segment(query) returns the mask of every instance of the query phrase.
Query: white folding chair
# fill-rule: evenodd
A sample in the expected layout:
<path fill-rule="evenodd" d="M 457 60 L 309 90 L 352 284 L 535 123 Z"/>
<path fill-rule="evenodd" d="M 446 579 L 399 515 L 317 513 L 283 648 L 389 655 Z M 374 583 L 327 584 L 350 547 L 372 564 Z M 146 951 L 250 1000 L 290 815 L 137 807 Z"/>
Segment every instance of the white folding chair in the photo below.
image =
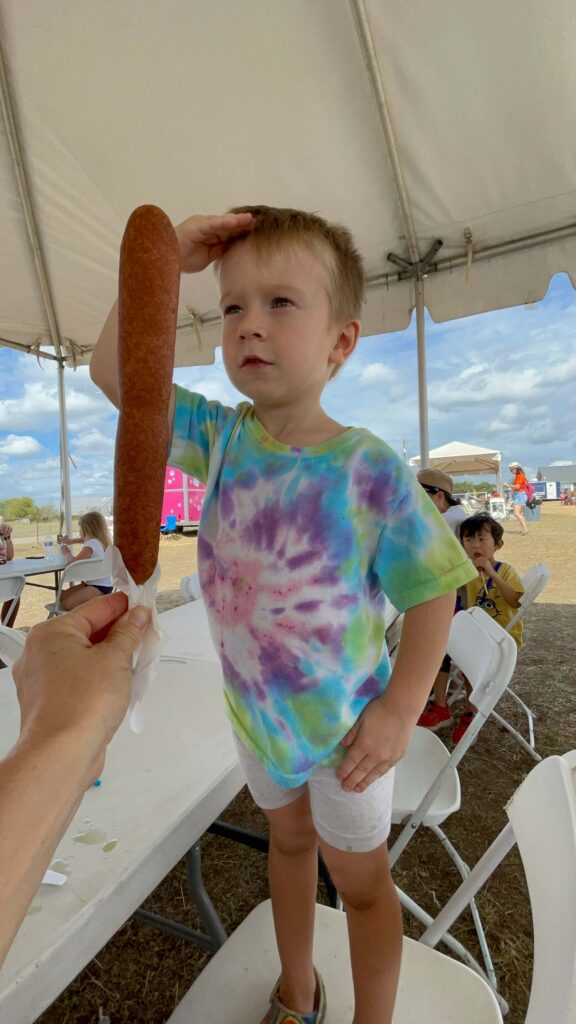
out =
<path fill-rule="evenodd" d="M 576 767 L 576 750 L 562 757 L 551 757 L 534 767 L 506 808 L 508 823 L 434 921 L 430 918 L 428 927 L 419 942 L 404 937 L 399 988 L 393 1024 L 414 1024 L 423 1020 L 430 1024 L 502 1024 L 503 1018 L 497 998 L 485 980 L 471 968 L 435 950 L 436 945 L 447 938 L 449 928 L 514 845 L 518 845 L 528 885 L 534 933 L 534 963 L 529 1005 L 524 1024 L 573 1024 L 576 999 Z M 265 1013 L 269 992 L 279 972 L 270 900 L 253 910 L 207 965 L 166 1024 L 188 1024 L 192 1021 L 213 1021 L 222 1024 L 251 1024 Z M 327 1024 L 348 1024 L 353 1015 L 353 995 L 345 916 L 341 911 L 316 906 L 315 961 L 325 981 L 329 1004 Z"/>
<path fill-rule="evenodd" d="M 520 607 L 506 627 L 506 632 L 510 632 L 515 624 L 523 617 L 547 584 L 549 577 L 548 567 L 541 562 L 527 569 L 521 579 L 524 591 L 520 598 Z M 541 761 L 541 756 L 536 750 L 534 727 L 534 714 L 531 710 L 512 689 L 508 687 L 507 694 L 524 712 L 527 718 L 528 726 L 528 741 L 498 712 L 492 711 L 491 716 L 516 739 L 520 746 L 536 761 Z M 449 700 L 450 705 L 462 695 L 463 688 L 460 684 Z M 458 680 L 457 674 L 448 681 Z"/>
<path fill-rule="evenodd" d="M 194 573 L 181 579 L 180 584 L 180 590 L 182 595 L 187 602 L 193 601 L 201 599 L 202 596 L 198 574 Z"/>
<path fill-rule="evenodd" d="M 25 635 L 17 630 L 1 625 L 0 626 L 0 658 L 6 665 L 10 666 L 21 656 L 25 643 Z"/>
<path fill-rule="evenodd" d="M 55 617 L 65 611 L 60 604 L 61 597 L 64 586 L 68 583 L 84 582 L 89 583 L 103 578 L 103 559 L 87 559 L 89 558 L 70 563 L 61 574 L 55 602 L 48 604 L 45 606 L 49 613 L 48 618 Z"/>
<path fill-rule="evenodd" d="M 6 621 L 8 622 L 19 600 L 26 581 L 23 575 L 13 574 L 15 575 L 4 575 L 0 577 L 0 605 L 8 601 L 12 601 L 5 616 Z"/>
<path fill-rule="evenodd" d="M 451 754 L 438 737 L 428 729 L 416 727 L 407 753 L 396 767 L 392 815 L 392 823 L 405 825 L 402 831 L 390 849 L 389 858 L 392 867 L 421 825 L 430 828 L 452 860 L 463 878 L 468 875 L 468 867 L 441 828 L 445 820 L 461 807 L 461 795 L 457 767 L 505 690 L 512 676 L 516 662 L 517 650 L 515 640 L 481 609 L 476 607 L 457 614 L 452 620 L 447 648 L 451 658 L 460 666 L 472 685 L 472 701 L 479 710 Z M 475 904 L 472 900 L 470 906 L 488 976 L 495 986 L 496 979 L 482 924 Z M 426 913 L 408 896 L 398 889 L 402 904 L 421 921 L 426 921 Z"/>
<path fill-rule="evenodd" d="M 506 628 L 507 632 L 523 617 L 547 584 L 549 577 L 549 570 L 545 564 L 539 563 L 529 568 L 522 576 L 522 582 L 524 591 L 520 599 L 520 606 L 517 612 Z M 511 734 L 528 754 L 536 761 L 541 761 L 541 756 L 536 750 L 534 727 L 534 715 L 531 710 L 511 688 L 508 688 L 508 694 L 526 715 L 528 724 L 528 741 L 505 719 L 498 712 L 492 711 L 492 717 Z"/>

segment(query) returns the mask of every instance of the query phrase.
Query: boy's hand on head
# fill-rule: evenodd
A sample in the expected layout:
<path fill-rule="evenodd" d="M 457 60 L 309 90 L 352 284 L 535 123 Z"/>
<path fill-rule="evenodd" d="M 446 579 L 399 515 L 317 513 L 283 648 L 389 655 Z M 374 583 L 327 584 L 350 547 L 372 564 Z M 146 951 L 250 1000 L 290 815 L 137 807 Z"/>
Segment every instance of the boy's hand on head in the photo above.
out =
<path fill-rule="evenodd" d="M 193 216 L 184 221 L 175 228 L 180 248 L 182 272 L 192 273 L 201 271 L 223 255 L 230 241 L 251 231 L 255 222 L 254 217 L 249 213 L 234 214 L 230 213 L 219 216 L 201 215 Z"/>
<path fill-rule="evenodd" d="M 368 704 L 354 725 L 341 742 L 344 747 L 348 747 L 348 753 L 336 773 L 342 784 L 343 790 L 362 792 L 380 777 L 390 770 L 405 754 L 413 731 L 415 722 L 408 719 L 405 715 L 386 705 L 383 698 L 377 698 Z"/>

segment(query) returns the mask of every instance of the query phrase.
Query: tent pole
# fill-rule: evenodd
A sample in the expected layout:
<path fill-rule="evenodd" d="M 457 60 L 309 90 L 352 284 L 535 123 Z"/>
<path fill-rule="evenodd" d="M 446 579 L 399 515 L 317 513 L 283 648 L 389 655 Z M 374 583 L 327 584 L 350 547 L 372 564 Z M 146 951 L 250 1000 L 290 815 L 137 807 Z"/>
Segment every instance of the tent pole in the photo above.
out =
<path fill-rule="evenodd" d="M 58 366 L 58 383 L 60 426 L 60 450 L 61 472 L 61 501 L 63 496 L 66 533 L 72 537 L 71 498 L 68 441 L 64 370 L 64 360 L 60 360 Z"/>
<path fill-rule="evenodd" d="M 429 443 L 426 359 L 425 328 L 424 301 L 424 281 L 416 279 L 415 284 L 416 310 L 417 342 L 418 384 L 420 455 L 420 468 L 427 468 L 429 464 Z"/>

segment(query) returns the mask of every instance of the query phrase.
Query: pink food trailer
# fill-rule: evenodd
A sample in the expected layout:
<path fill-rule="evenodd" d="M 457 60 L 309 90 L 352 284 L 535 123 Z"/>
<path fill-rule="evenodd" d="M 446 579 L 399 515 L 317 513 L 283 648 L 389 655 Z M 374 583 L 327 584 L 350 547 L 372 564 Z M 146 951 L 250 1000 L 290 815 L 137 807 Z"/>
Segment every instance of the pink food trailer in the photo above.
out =
<path fill-rule="evenodd" d="M 205 492 L 205 487 L 198 479 L 186 475 L 180 470 L 167 466 L 165 478 L 164 493 L 161 526 L 171 525 L 167 521 L 168 517 L 176 516 L 176 527 L 197 527 L 200 519 Z"/>

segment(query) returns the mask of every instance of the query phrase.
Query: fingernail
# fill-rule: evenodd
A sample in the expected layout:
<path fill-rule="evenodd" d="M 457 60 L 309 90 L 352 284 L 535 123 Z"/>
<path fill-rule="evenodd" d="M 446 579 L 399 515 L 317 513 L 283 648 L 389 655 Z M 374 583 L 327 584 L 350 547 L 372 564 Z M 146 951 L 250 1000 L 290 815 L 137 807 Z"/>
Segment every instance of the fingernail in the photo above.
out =
<path fill-rule="evenodd" d="M 142 628 L 149 623 L 151 616 L 150 610 L 144 606 L 138 605 L 129 612 L 128 621 L 129 621 L 138 628 Z"/>

